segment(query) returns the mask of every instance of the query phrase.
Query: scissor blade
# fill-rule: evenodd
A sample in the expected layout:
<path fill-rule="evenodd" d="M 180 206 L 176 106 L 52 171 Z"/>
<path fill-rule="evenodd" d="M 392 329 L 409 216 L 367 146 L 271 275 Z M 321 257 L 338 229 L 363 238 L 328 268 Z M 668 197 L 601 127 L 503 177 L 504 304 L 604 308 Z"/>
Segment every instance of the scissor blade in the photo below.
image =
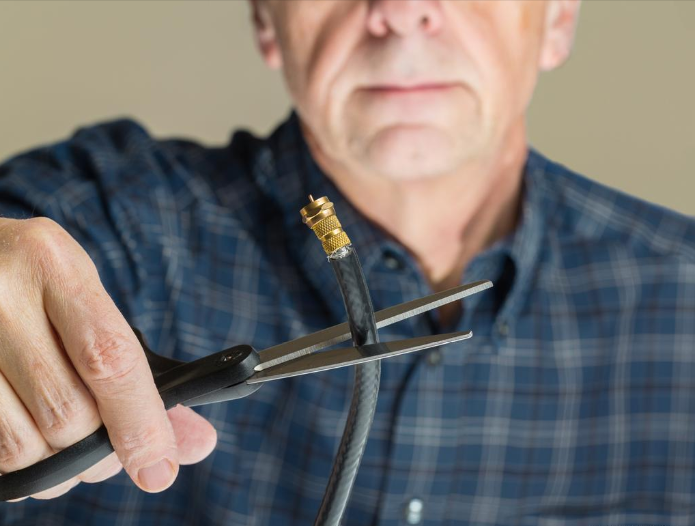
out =
<path fill-rule="evenodd" d="M 246 383 L 253 384 L 327 370 L 382 359 L 467 339 L 472 336 L 472 331 L 467 331 L 406 339 L 366 345 L 359 347 L 347 347 L 306 355 L 280 364 L 255 373 Z"/>
<path fill-rule="evenodd" d="M 345 322 L 266 349 L 259 352 L 261 363 L 254 368 L 257 372 L 320 350 L 330 346 L 347 340 L 351 337 L 349 325 Z M 375 317 L 377 328 L 381 328 L 443 305 L 463 298 L 492 287 L 492 281 L 479 281 L 464 285 L 383 309 L 375 313 Z"/>

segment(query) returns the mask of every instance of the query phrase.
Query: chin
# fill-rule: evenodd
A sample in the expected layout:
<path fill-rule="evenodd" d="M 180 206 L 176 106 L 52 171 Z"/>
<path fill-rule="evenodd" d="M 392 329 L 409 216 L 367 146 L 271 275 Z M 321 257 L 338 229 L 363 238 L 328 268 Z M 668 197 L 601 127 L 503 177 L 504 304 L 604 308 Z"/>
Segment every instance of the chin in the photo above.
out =
<path fill-rule="evenodd" d="M 423 126 L 409 125 L 405 126 L 393 126 L 377 132 L 366 145 L 366 151 L 362 152 L 373 171 L 385 178 L 393 180 L 413 180 L 431 178 L 450 173 L 454 169 L 457 149 L 455 143 L 450 135 L 439 130 Z"/>

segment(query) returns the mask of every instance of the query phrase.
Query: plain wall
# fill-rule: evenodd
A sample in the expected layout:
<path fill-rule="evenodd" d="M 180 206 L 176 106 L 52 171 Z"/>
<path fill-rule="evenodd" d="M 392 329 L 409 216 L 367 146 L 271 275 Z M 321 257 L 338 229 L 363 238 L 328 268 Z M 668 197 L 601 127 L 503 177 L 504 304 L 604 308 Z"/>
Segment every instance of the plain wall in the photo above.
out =
<path fill-rule="evenodd" d="M 289 104 L 280 75 L 266 70 L 254 47 L 246 1 L 24 1 L 0 1 L 0 159 L 36 145 L 66 137 L 79 126 L 126 115 L 136 118 L 157 136 L 184 136 L 215 144 L 225 143 L 234 129 L 243 126 L 264 134 L 288 113 Z M 531 143 L 548 156 L 588 176 L 644 198 L 695 215 L 695 179 L 692 174 L 695 163 L 695 2 L 662 0 L 638 1 L 584 0 L 574 53 L 569 62 L 557 71 L 542 75 L 528 115 Z"/>

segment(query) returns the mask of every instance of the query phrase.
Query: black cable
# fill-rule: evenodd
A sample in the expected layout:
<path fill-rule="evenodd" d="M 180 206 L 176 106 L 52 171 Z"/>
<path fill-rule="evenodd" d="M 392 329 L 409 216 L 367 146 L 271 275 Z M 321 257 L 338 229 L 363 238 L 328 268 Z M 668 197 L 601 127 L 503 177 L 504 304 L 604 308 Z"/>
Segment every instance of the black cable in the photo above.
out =
<path fill-rule="evenodd" d="M 355 366 L 355 374 L 352 399 L 345 427 L 324 496 L 314 526 L 338 526 L 344 513 L 364 451 L 376 408 L 380 378 L 380 359 Z M 338 281 L 343 298 L 352 335 L 353 345 L 357 346 L 379 342 L 371 299 L 356 251 L 349 245 L 328 257 Z"/>

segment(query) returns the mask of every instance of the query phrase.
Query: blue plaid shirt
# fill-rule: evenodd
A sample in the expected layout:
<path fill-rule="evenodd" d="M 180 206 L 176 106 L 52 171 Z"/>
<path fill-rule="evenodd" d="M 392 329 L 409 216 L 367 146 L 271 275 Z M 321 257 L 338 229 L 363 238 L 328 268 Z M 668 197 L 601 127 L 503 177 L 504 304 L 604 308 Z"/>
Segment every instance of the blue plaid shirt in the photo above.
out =
<path fill-rule="evenodd" d="M 461 281 L 492 279 L 496 287 L 465 300 L 464 315 L 456 327 L 441 327 L 435 311 L 381 330 L 382 339 L 411 337 L 446 330 L 474 330 L 474 339 L 385 361 L 376 418 L 346 514 L 347 525 L 683 525 L 695 523 L 695 221 L 597 184 L 530 150 L 524 173 L 522 221 L 515 232 L 475 257 Z M 308 194 L 330 196 L 359 254 L 376 310 L 430 293 L 422 271 L 399 243 L 360 215 L 321 172 L 308 153 L 294 114 L 267 139 L 238 131 L 228 146 L 213 149 L 185 140 L 154 140 L 137 122 L 122 120 L 79 130 L 70 140 L 19 155 L 0 166 L 0 214 L 7 217 L 50 216 L 70 232 L 94 259 L 104 284 L 127 320 L 142 330 L 153 349 L 186 361 L 244 342 L 261 349 L 344 320 L 345 315 L 337 285 L 319 243 L 299 219 Z M 182 468 L 174 487 L 156 496 L 139 491 L 123 473 L 103 484 L 82 484 L 58 500 L 0 504 L 0 525 L 311 525 L 322 496 L 348 409 L 352 372 L 349 368 L 269 383 L 247 399 L 201 408 L 219 431 L 219 444 L 212 455 L 198 465 Z"/>

